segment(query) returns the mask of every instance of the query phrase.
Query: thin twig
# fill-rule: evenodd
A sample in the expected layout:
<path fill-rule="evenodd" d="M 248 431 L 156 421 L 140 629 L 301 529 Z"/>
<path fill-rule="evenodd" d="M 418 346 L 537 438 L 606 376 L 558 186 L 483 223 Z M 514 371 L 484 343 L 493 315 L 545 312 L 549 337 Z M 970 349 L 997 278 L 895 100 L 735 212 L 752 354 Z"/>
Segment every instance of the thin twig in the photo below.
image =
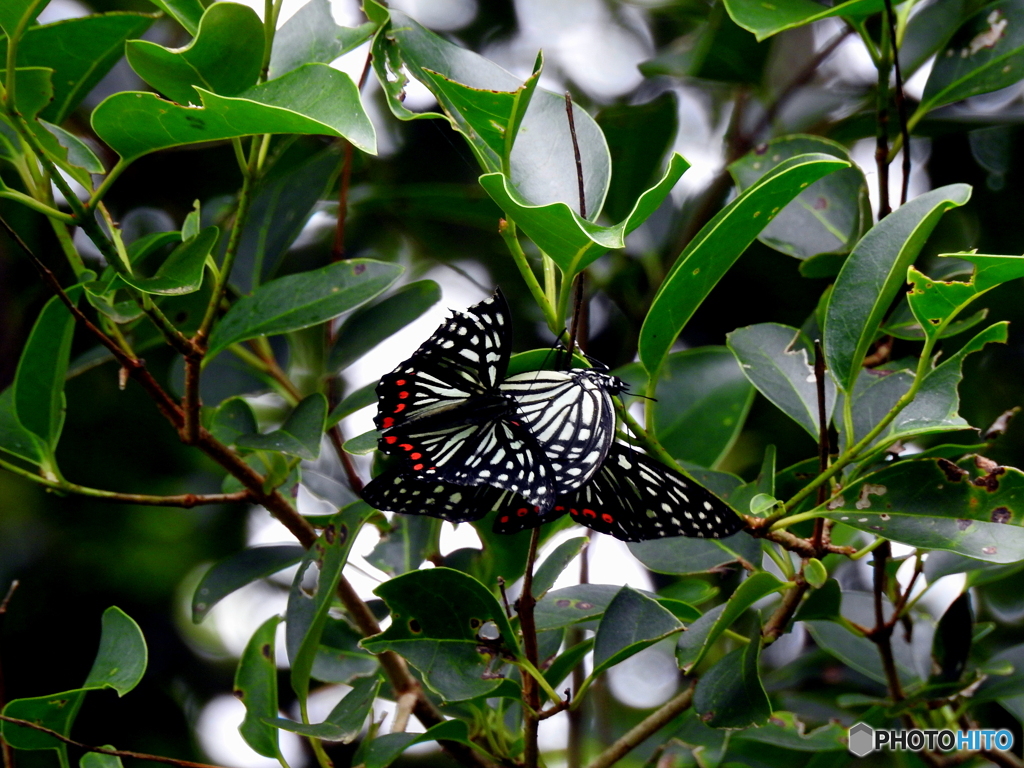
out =
<path fill-rule="evenodd" d="M 890 696 L 895 704 L 905 699 L 895 662 L 891 641 L 894 626 L 885 620 L 883 608 L 883 597 L 886 592 L 887 580 L 886 565 L 891 556 L 891 547 L 889 541 L 885 541 L 873 552 L 874 562 L 873 589 L 875 620 L 875 626 L 867 636 L 878 647 Z"/>
<path fill-rule="evenodd" d="M 565 98 L 566 110 L 574 154 L 578 186 L 580 217 L 586 219 L 587 214 L 583 173 L 581 157 L 574 123 L 573 106 L 571 95 L 566 91 Z"/>
<path fill-rule="evenodd" d="M 809 587 L 801 573 L 796 576 L 796 584 L 785 592 L 781 602 L 762 629 L 763 644 L 767 646 L 784 634 L 793 616 L 801 603 L 803 597 Z"/>
<path fill-rule="evenodd" d="M 892 57 L 895 75 L 895 99 L 903 147 L 901 196 L 900 201 L 901 205 L 907 202 L 911 169 L 910 141 L 904 88 L 898 52 L 895 18 L 893 9 L 892 0 L 885 0 L 885 18 L 888 25 L 892 51 Z"/>
<path fill-rule="evenodd" d="M 344 258 L 345 248 L 345 231 L 348 207 L 348 196 L 354 152 L 351 142 L 342 139 L 344 145 L 342 166 L 339 185 L 338 210 L 336 220 L 335 235 L 331 255 L 332 261 L 339 261 Z"/>
<path fill-rule="evenodd" d="M 405 731 L 411 714 L 417 700 L 417 693 L 409 691 L 399 696 L 396 703 L 396 713 L 391 732 L 394 733 L 401 733 Z"/>
<path fill-rule="evenodd" d="M 4 768 L 14 768 L 14 755 L 13 750 L 0 733 L 0 752 L 2 752 L 3 764 Z M 10 585 L 6 595 L 0 605 L 0 631 L 4 625 L 2 620 L 7 611 L 10 601 L 18 587 L 20 582 L 17 580 L 13 580 Z M 2 663 L 0 663 L 0 713 L 7 704 Z M 0 661 L 2 661 L 2 653 L 0 653 Z M 2 634 L 0 634 L 0 640 L 2 640 Z M 2 651 L 2 646 L 0 646 L 0 651 Z"/>
<path fill-rule="evenodd" d="M 878 66 L 878 72 L 876 102 L 876 150 L 875 155 L 878 178 L 879 194 L 878 220 L 880 221 L 891 212 L 889 193 L 888 127 L 889 119 L 888 105 L 889 99 L 889 80 L 892 61 L 892 47 L 894 42 L 890 38 L 888 26 L 883 26 L 881 48 Z"/>
<path fill-rule="evenodd" d="M 604 750 L 596 759 L 589 764 L 588 768 L 609 768 L 680 714 L 691 706 L 694 692 L 694 683 L 650 715 Z"/>
<path fill-rule="evenodd" d="M 814 346 L 815 354 L 815 373 L 818 413 L 819 431 L 819 473 L 824 473 L 828 470 L 829 448 L 828 425 L 826 406 L 825 363 L 822 346 L 819 340 L 815 340 Z M 817 518 L 815 522 L 812 542 L 816 550 L 820 550 L 823 546 L 825 535 L 825 518 Z M 818 487 L 817 498 L 817 507 L 827 502 L 828 492 L 828 487 L 825 483 Z"/>
<path fill-rule="evenodd" d="M 85 751 L 119 757 L 124 757 L 179 766 L 181 768 L 222 768 L 219 766 L 157 755 L 91 746 L 74 740 L 51 729 L 33 722 L 0 714 L 0 720 L 44 733 L 69 745 Z"/>
<path fill-rule="evenodd" d="M 533 528 L 531 535 L 521 594 L 517 602 L 517 608 L 523 639 L 524 650 L 527 660 L 534 668 L 538 668 L 538 651 L 536 625 L 534 618 L 535 599 L 532 593 L 534 563 L 536 558 L 539 539 L 539 528 Z M 539 711 L 541 704 L 540 688 L 531 674 L 522 674 L 524 703 L 523 708 L 524 730 L 524 768 L 537 768 L 539 759 L 538 738 Z"/>
<path fill-rule="evenodd" d="M 585 328 L 588 323 L 585 316 L 587 308 L 584 301 L 585 285 L 585 270 L 581 270 L 574 278 L 573 285 L 573 310 L 568 347 L 568 367 L 572 368 L 572 359 L 575 347 L 578 345 L 585 354 L 587 348 Z M 573 149 L 578 190 L 578 201 L 581 218 L 585 219 L 587 214 L 585 187 L 581 156 L 574 121 L 572 97 L 567 90 L 565 94 L 565 101 L 569 130 Z M 581 325 L 585 333 L 580 333 Z"/>
<path fill-rule="evenodd" d="M 583 759 L 584 702 L 581 702 L 578 706 L 570 708 L 568 712 L 567 768 L 581 768 Z M 589 544 L 593 536 L 594 530 L 587 528 L 586 533 L 588 542 L 580 555 L 580 567 L 579 578 L 580 584 L 589 584 Z M 579 691 L 583 685 L 586 677 L 582 661 L 573 668 L 572 675 L 573 691 Z M 572 647 L 583 641 L 584 637 L 583 631 L 574 626 L 569 629 L 566 640 L 568 647 Z"/>

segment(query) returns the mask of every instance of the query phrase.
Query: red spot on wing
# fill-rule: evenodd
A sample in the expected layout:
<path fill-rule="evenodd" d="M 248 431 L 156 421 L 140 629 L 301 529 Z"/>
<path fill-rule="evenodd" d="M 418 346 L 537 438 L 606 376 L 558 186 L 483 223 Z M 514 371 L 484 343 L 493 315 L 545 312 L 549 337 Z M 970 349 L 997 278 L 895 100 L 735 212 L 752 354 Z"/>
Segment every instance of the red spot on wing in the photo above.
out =
<path fill-rule="evenodd" d="M 411 454 L 410 453 L 410 458 L 414 460 L 420 459 L 422 457 L 422 453 L 416 452 Z"/>
<path fill-rule="evenodd" d="M 614 518 L 610 514 L 606 513 L 602 513 L 601 518 L 605 523 L 610 524 L 614 522 Z"/>
<path fill-rule="evenodd" d="M 382 427 L 386 429 L 391 427 L 394 423 L 394 418 L 389 416 L 384 418 L 382 422 Z"/>
<path fill-rule="evenodd" d="M 571 515 L 575 516 L 579 516 L 579 512 L 576 508 L 572 508 L 569 510 Z"/>
<path fill-rule="evenodd" d="M 522 507 L 517 510 L 517 515 L 521 517 L 527 515 L 529 510 L 524 507 Z"/>
<path fill-rule="evenodd" d="M 404 403 L 400 403 L 395 407 L 393 412 L 397 414 L 398 413 L 402 412 L 405 408 L 406 407 Z"/>
<path fill-rule="evenodd" d="M 389 435 L 384 438 L 386 443 L 390 445 L 395 443 L 396 442 L 398 438 L 397 437 L 393 435 Z"/>
<path fill-rule="evenodd" d="M 596 518 L 597 514 L 594 510 L 585 508 L 584 510 L 583 508 L 583 514 L 588 517 L 595 518 Z"/>
<path fill-rule="evenodd" d="M 398 396 L 400 399 L 404 399 L 408 398 L 410 392 L 406 391 L 401 391 Z"/>
<path fill-rule="evenodd" d="M 566 507 L 558 505 L 560 506 L 554 506 L 554 511 L 559 512 L 564 512 Z"/>
<path fill-rule="evenodd" d="M 500 518 L 500 522 L 504 524 L 505 523 L 509 522 L 510 518 L 506 515 Z"/>
<path fill-rule="evenodd" d="M 418 471 L 422 469 L 424 465 L 422 463 L 418 463 L 413 466 L 414 471 Z"/>
<path fill-rule="evenodd" d="M 399 447 L 406 451 L 411 451 L 414 447 L 410 444 L 400 444 Z"/>
<path fill-rule="evenodd" d="M 405 379 L 398 379 L 400 380 L 396 380 L 395 384 L 398 386 L 403 386 L 407 383 Z"/>

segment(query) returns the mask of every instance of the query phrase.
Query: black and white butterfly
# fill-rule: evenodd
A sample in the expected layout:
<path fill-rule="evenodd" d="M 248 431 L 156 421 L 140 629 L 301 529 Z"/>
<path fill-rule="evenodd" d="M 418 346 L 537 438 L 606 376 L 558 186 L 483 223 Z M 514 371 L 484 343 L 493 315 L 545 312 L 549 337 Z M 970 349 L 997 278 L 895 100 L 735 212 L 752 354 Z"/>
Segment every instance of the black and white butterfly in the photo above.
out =
<path fill-rule="evenodd" d="M 543 510 L 550 510 L 557 495 L 573 491 L 589 480 L 601 465 L 614 438 L 614 414 L 611 396 L 621 390 L 621 382 L 605 373 L 583 369 L 564 372 L 533 372 L 504 379 L 511 352 L 511 318 L 505 301 L 500 292 L 449 319 L 407 360 L 381 379 L 377 387 L 378 413 L 374 421 L 382 433 L 377 446 L 385 453 L 400 456 L 407 475 L 466 486 L 491 486 L 518 494 Z"/>
<path fill-rule="evenodd" d="M 508 491 L 488 486 L 470 488 L 416 476 L 401 469 L 388 470 L 364 488 L 364 500 L 379 509 L 401 513 L 434 516 L 454 523 L 479 520 L 492 511 L 496 513 L 493 526 L 495 532 L 509 534 L 535 527 L 568 514 L 578 523 L 624 541 L 640 541 L 675 536 L 723 538 L 742 530 L 746 523 L 727 504 L 695 481 L 625 445 L 613 444 L 605 461 L 590 481 L 571 493 L 558 496 L 550 509 L 545 510 Z"/>

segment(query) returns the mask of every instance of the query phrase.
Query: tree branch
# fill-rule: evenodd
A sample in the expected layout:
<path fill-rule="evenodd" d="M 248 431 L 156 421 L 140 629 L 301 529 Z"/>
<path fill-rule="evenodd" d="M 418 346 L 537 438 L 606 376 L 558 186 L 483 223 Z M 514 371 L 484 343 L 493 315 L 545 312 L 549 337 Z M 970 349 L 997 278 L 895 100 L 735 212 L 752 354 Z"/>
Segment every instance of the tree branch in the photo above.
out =
<path fill-rule="evenodd" d="M 0 733 L 0 753 L 2 753 L 2 759 L 4 768 L 14 768 L 14 759 L 13 750 Z M 3 618 L 6 613 L 9 603 L 19 584 L 19 580 L 13 580 L 10 585 L 6 595 L 0 605 L 0 629 L 2 629 L 3 623 Z M 7 704 L 2 664 L 0 664 L 0 713 Z M 2 653 L 0 653 L 0 660 L 2 660 Z"/>
<path fill-rule="evenodd" d="M 588 768 L 609 768 L 681 713 L 690 707 L 692 703 L 695 681 L 687 689 L 677 695 L 617 740 L 589 764 Z"/>

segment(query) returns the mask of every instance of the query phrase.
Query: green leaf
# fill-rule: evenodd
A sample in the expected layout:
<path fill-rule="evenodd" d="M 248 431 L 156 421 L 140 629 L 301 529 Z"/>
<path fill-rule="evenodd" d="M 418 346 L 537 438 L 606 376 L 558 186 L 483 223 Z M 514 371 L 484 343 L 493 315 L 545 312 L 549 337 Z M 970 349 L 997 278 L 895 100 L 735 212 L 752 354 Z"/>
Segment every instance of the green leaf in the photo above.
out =
<path fill-rule="evenodd" d="M 837 722 L 831 722 L 806 733 L 805 723 L 800 721 L 795 713 L 782 711 L 774 711 L 768 723 L 761 727 L 749 728 L 733 735 L 734 739 L 745 740 L 777 746 L 789 750 L 805 752 L 824 752 L 845 751 L 847 747 L 847 729 Z"/>
<path fill-rule="evenodd" d="M 859 167 L 852 165 L 814 182 L 782 209 L 757 237 L 762 243 L 799 259 L 807 259 L 824 254 L 847 254 L 871 223 L 871 213 L 865 178 Z M 764 144 L 733 163 L 728 168 L 739 190 L 747 188 L 782 161 L 806 153 L 828 154 L 847 161 L 851 159 L 845 147 L 833 141 L 816 136 L 790 135 Z"/>
<path fill-rule="evenodd" d="M 595 638 L 592 678 L 597 675 L 661 640 L 683 630 L 683 625 L 671 612 L 654 600 L 625 585 L 618 592 L 606 609 L 597 630 Z"/>
<path fill-rule="evenodd" d="M 323 723 L 313 724 L 298 723 L 274 716 L 266 717 L 264 722 L 277 728 L 310 737 L 333 742 L 350 743 L 358 737 L 374 702 L 381 683 L 379 678 L 373 676 L 358 679 L 352 688 L 333 709 Z"/>
<path fill-rule="evenodd" d="M 440 740 L 457 742 L 472 747 L 476 746 L 469 738 L 468 727 L 465 722 L 453 719 L 434 725 L 421 734 L 405 733 L 394 733 L 383 735 L 364 743 L 366 747 L 362 755 L 362 764 L 367 768 L 385 768 L 395 760 L 407 749 L 416 744 Z"/>
<path fill-rule="evenodd" d="M 534 204 L 501 173 L 489 173 L 480 177 L 480 184 L 510 219 L 514 221 L 535 244 L 555 261 L 567 279 L 579 272 L 608 250 L 624 248 L 626 236 L 647 220 L 664 201 L 689 164 L 679 154 L 674 154 L 662 179 L 639 198 L 628 215 L 615 226 L 604 227 L 581 218 L 575 210 L 564 202 Z"/>
<path fill-rule="evenodd" d="M 64 736 L 69 736 L 73 724 L 85 696 L 86 690 L 77 689 L 44 696 L 11 700 L 4 708 L 2 714 L 8 717 L 26 720 L 54 731 Z M 27 750 L 53 749 L 57 750 L 61 768 L 68 768 L 67 745 L 46 733 L 5 721 L 0 723 L 0 733 L 7 744 L 16 749 Z"/>
<path fill-rule="evenodd" d="M 819 423 L 817 385 L 813 362 L 809 357 L 806 343 L 798 329 L 775 323 L 764 323 L 739 329 L 727 335 L 727 344 L 739 362 L 744 374 L 765 397 L 801 426 L 816 440 L 820 432 Z M 836 397 L 836 387 L 832 377 L 825 373 L 825 401 L 826 425 L 831 419 Z"/>
<path fill-rule="evenodd" d="M 219 235 L 219 227 L 211 225 L 202 230 L 198 235 L 182 242 L 174 249 L 152 277 L 142 277 L 124 272 L 119 273 L 119 279 L 144 293 L 164 295 L 182 295 L 198 291 L 202 284 L 206 261 L 218 241 Z"/>
<path fill-rule="evenodd" d="M 423 70 L 428 69 L 469 88 L 515 92 L 523 84 L 520 80 L 491 61 L 473 52 L 455 45 L 430 32 L 402 13 L 391 10 L 391 21 L 378 32 L 373 44 L 373 65 L 393 113 L 401 120 L 440 117 L 437 113 L 415 114 L 404 108 L 401 101 L 408 73 L 431 89 L 435 84 Z M 578 184 L 573 159 L 574 153 L 566 117 L 564 96 L 538 89 L 531 100 L 518 133 L 511 157 L 511 184 L 524 199 L 538 205 L 560 201 L 575 206 L 578 201 Z M 611 170 L 607 145 L 598 126 L 585 110 L 575 107 L 574 119 L 582 166 L 585 170 L 584 185 L 589 220 L 597 219 L 607 192 Z M 485 171 L 500 171 L 500 165 L 489 165 L 495 159 L 480 150 L 482 142 L 471 142 L 470 146 Z M 565 162 L 550 162 L 553 157 L 564 158 Z M 443 101 L 444 93 L 436 92 L 439 101 Z"/>
<path fill-rule="evenodd" d="M 774 445 L 767 445 L 765 450 L 760 471 L 754 480 L 735 489 L 730 496 L 730 502 L 735 509 L 741 510 L 745 513 L 753 509 L 753 500 L 759 496 L 775 500 L 776 493 L 775 487 L 776 465 L 776 449 Z"/>
<path fill-rule="evenodd" d="M 226 596 L 258 579 L 264 578 L 299 562 L 305 553 L 304 549 L 297 545 L 263 546 L 242 550 L 215 564 L 205 573 L 197 586 L 192 599 L 192 619 L 195 624 L 201 622 L 215 605 Z"/>
<path fill-rule="evenodd" d="M 368 40 L 379 26 L 375 23 L 368 22 L 352 28 L 338 26 L 334 21 L 329 0 L 312 0 L 301 7 L 276 33 L 270 63 L 270 77 L 274 78 L 308 63 L 329 63 Z"/>
<path fill-rule="evenodd" d="M 407 573 L 383 583 L 373 591 L 387 603 L 391 611 L 392 623 L 384 632 L 363 641 L 363 647 L 375 654 L 389 649 L 402 656 L 423 675 L 424 682 L 446 701 L 459 701 L 488 695 L 500 684 L 500 680 L 485 676 L 497 656 L 480 651 L 481 647 L 492 647 L 517 656 L 519 652 L 517 641 L 504 611 L 491 593 L 480 582 L 465 574 L 445 567 Z M 486 624 L 494 624 L 498 637 L 482 646 L 483 639 L 494 637 L 485 630 Z"/>
<path fill-rule="evenodd" d="M 277 729 L 266 724 L 263 720 L 276 718 L 279 709 L 276 659 L 275 658 L 276 630 L 282 617 L 275 615 L 262 624 L 251 637 L 242 654 L 235 675 L 233 693 L 244 705 L 246 710 L 245 718 L 239 727 L 239 731 L 246 743 L 257 753 L 266 757 L 280 758 L 280 750 Z"/>
<path fill-rule="evenodd" d="M 5 452 L 30 463 L 40 465 L 44 462 L 44 455 L 40 449 L 40 444 L 32 434 L 22 426 L 17 417 L 14 401 L 14 387 L 12 386 L 0 393 L 0 452 Z"/>
<path fill-rule="evenodd" d="M 751 537 L 744 535 L 737 535 L 724 540 L 706 540 L 678 537 L 631 543 L 627 545 L 631 553 L 648 568 L 659 573 L 682 575 L 710 572 L 724 565 L 737 562 L 741 559 L 751 563 L 760 562 L 761 552 L 760 543 Z"/>
<path fill-rule="evenodd" d="M 921 9 L 911 17 L 906 26 L 899 52 L 899 58 L 904 79 L 916 71 L 934 54 L 944 47 L 963 19 L 966 11 L 966 3 L 962 0 L 947 0 L 946 2 L 931 4 Z"/>
<path fill-rule="evenodd" d="M 42 110 L 41 116 L 53 124 L 62 124 L 85 97 L 122 57 L 126 39 L 141 36 L 157 17 L 152 14 L 114 12 L 63 20 L 50 24 L 28 28 L 18 47 L 18 62 L 20 66 L 43 67 L 53 70 L 54 100 Z M 4 60 L 7 48 L 6 39 L 0 42 L 0 61 Z"/>
<path fill-rule="evenodd" d="M 820 560 L 816 558 L 811 558 L 805 563 L 804 574 L 805 578 L 812 588 L 819 589 L 827 583 L 828 577 L 828 571 Z"/>
<path fill-rule="evenodd" d="M 549 591 L 559 576 L 576 558 L 586 547 L 589 541 L 587 537 L 575 537 L 567 540 L 558 545 L 537 569 L 534 575 L 532 592 L 535 598 L 540 598 Z"/>
<path fill-rule="evenodd" d="M 189 34 L 194 35 L 198 32 L 199 25 L 204 12 L 204 7 L 199 0 L 150 0 L 166 14 L 177 21 Z"/>
<path fill-rule="evenodd" d="M 193 86 L 224 96 L 236 96 L 257 83 L 263 61 L 265 37 L 262 21 L 251 7 L 231 2 L 217 2 L 210 6 L 203 15 L 194 38 L 186 47 L 172 49 L 144 40 L 133 40 L 127 43 L 126 53 L 129 64 L 144 81 L 168 98 L 180 104 L 199 104 L 199 95 Z"/>
<path fill-rule="evenodd" d="M 559 686 L 586 656 L 594 646 L 595 639 L 590 637 L 567 649 L 553 660 L 544 672 L 544 677 L 552 688 Z"/>
<path fill-rule="evenodd" d="M 772 713 L 771 705 L 759 676 L 758 665 L 760 649 L 760 627 L 754 627 L 748 644 L 727 654 L 701 676 L 694 691 L 693 706 L 703 722 L 712 728 L 730 728 L 734 729 L 766 725 Z"/>
<path fill-rule="evenodd" d="M 319 456 L 322 436 L 324 432 L 328 406 L 326 397 L 320 393 L 313 393 L 302 400 L 295 408 L 281 427 L 271 433 L 243 435 L 237 438 L 235 443 L 238 447 L 257 450 L 277 451 L 308 460 L 314 460 Z"/>
<path fill-rule="evenodd" d="M 611 182 L 603 212 L 613 220 L 621 220 L 629 215 L 639 197 L 657 182 L 658 173 L 676 135 L 678 104 L 674 92 L 668 91 L 645 104 L 617 104 L 605 107 L 595 117 L 607 140 L 613 168 Z"/>
<path fill-rule="evenodd" d="M 1018 21 L 1024 8 L 1022 0 L 1002 0 L 985 6 L 964 23 L 954 34 L 943 51 L 939 51 L 925 87 L 918 113 L 922 114 L 937 107 L 976 95 L 993 91 L 1012 85 L 1024 77 L 1024 31 Z"/>
<path fill-rule="evenodd" d="M 87 752 L 80 757 L 79 764 L 80 768 L 124 768 L 120 757 L 103 753 Z M 110 745 L 105 745 L 103 748 L 111 750 L 115 748 Z"/>
<path fill-rule="evenodd" d="M 309 689 L 310 677 L 334 595 L 350 550 L 365 516 L 369 511 L 368 505 L 360 504 L 338 514 L 334 523 L 329 524 L 301 561 L 290 591 L 286 613 L 286 644 L 291 668 L 290 681 L 304 713 Z M 316 578 L 316 588 L 307 590 L 306 580 Z"/>
<path fill-rule="evenodd" d="M 653 407 L 654 419 L 653 426 L 659 442 L 676 459 L 707 467 L 715 466 L 730 451 L 741 431 L 754 398 L 754 390 L 729 350 L 719 346 L 705 346 L 669 355 L 657 382 L 658 399 Z M 647 376 L 640 364 L 634 363 L 615 372 L 630 384 L 634 392 L 646 391 Z"/>
<path fill-rule="evenodd" d="M 105 611 L 102 618 L 102 631 L 99 648 L 91 670 L 83 686 L 86 690 L 106 688 L 114 689 L 121 697 L 137 686 L 146 671 L 148 652 L 144 637 L 136 622 L 120 609 L 112 605 Z"/>
<path fill-rule="evenodd" d="M 376 403 L 377 399 L 375 390 L 378 382 L 374 381 L 346 395 L 330 413 L 325 427 L 330 428 L 351 414 Z"/>
<path fill-rule="evenodd" d="M 946 459 L 924 459 L 897 462 L 852 484 L 833 502 L 840 504 L 826 516 L 856 528 L 916 547 L 950 551 L 987 562 L 1008 563 L 1024 559 L 1024 507 L 1020 500 L 1024 495 L 1024 472 L 1008 467 L 972 481 L 968 473 Z"/>
<path fill-rule="evenodd" d="M 649 373 L 659 372 L 678 334 L 712 289 L 769 221 L 805 188 L 827 174 L 849 166 L 846 162 L 827 155 L 803 155 L 784 161 L 737 197 L 696 234 L 677 259 L 656 295 L 640 332 L 639 349 L 640 360 Z"/>
<path fill-rule="evenodd" d="M 831 7 L 823 6 L 811 0 L 773 0 L 769 3 L 762 0 L 726 0 L 725 6 L 731 18 L 740 26 L 755 34 L 759 41 L 785 30 L 804 26 L 820 19 L 836 16 L 851 17 L 862 17 L 870 15 L 881 10 L 884 6 L 880 0 L 848 0 Z"/>
<path fill-rule="evenodd" d="M 385 535 L 366 558 L 369 563 L 392 576 L 396 576 L 416 570 L 421 566 L 431 552 L 436 550 L 441 521 L 432 517 L 396 514 L 392 519 L 390 532 Z"/>
<path fill-rule="evenodd" d="M 232 344 L 261 336 L 276 335 L 322 323 L 359 306 L 380 294 L 404 272 L 401 266 L 368 259 L 352 259 L 333 263 L 319 269 L 279 278 L 262 286 L 253 294 L 237 301 L 214 328 L 209 344 L 209 355 L 216 354 Z"/>
<path fill-rule="evenodd" d="M 786 585 L 769 572 L 761 571 L 753 574 L 742 583 L 725 604 L 709 611 L 691 625 L 680 638 L 676 651 L 677 661 L 681 669 L 688 672 L 698 665 L 718 638 L 754 603 L 766 596 L 782 589 Z"/>
<path fill-rule="evenodd" d="M 47 5 L 50 0 L 6 0 L 0 6 L 0 27 L 9 36 L 14 36 L 19 26 L 27 28 L 30 24 Z"/>
<path fill-rule="evenodd" d="M 104 167 L 88 145 L 75 135 L 57 125 L 38 119 L 39 123 L 54 136 L 60 146 L 66 150 L 66 159 L 71 164 L 84 169 L 92 174 L 99 174 L 104 173 Z"/>
<path fill-rule="evenodd" d="M 347 453 L 354 455 L 366 455 L 376 450 L 380 435 L 376 430 L 371 430 L 348 440 L 344 443 L 343 448 Z"/>
<path fill-rule="evenodd" d="M 811 592 L 800 605 L 794 618 L 799 621 L 810 620 L 837 620 L 840 616 L 842 595 L 839 583 L 834 578 L 830 578 L 820 587 Z"/>
<path fill-rule="evenodd" d="M 321 64 L 309 64 L 233 97 L 221 96 L 199 88 L 203 108 L 175 105 L 152 93 L 120 92 L 105 99 L 94 111 L 91 118 L 93 129 L 126 163 L 152 152 L 178 146 L 266 133 L 327 135 L 345 138 L 362 151 L 375 155 L 376 141 L 373 126 L 362 107 L 356 87 L 348 75 Z"/>
<path fill-rule="evenodd" d="M 861 364 L 884 316 L 905 281 L 908 268 L 913 262 L 946 209 L 965 204 L 970 196 L 971 188 L 963 184 L 954 184 L 928 192 L 903 205 L 872 228 L 861 240 L 843 266 L 828 301 L 824 331 L 824 346 L 828 366 L 840 389 L 850 393 L 861 370 Z"/>
<path fill-rule="evenodd" d="M 63 425 L 65 409 L 64 386 L 75 322 L 74 318 L 58 296 L 48 301 L 34 324 L 19 361 L 13 386 L 14 394 L 13 399 L 18 422 L 41 441 L 41 449 L 48 454 L 55 448 Z"/>
<path fill-rule="evenodd" d="M 348 624 L 346 620 L 329 617 L 321 637 L 321 644 L 317 651 L 311 675 L 314 679 L 328 683 L 350 683 L 354 678 L 376 674 L 379 667 L 376 658 L 359 647 L 362 636 Z"/>
<path fill-rule="evenodd" d="M 621 588 L 615 585 L 581 584 L 547 592 L 543 598 L 539 599 L 535 608 L 535 621 L 539 631 L 557 629 L 598 618 L 602 615 Z"/>
<path fill-rule="evenodd" d="M 233 445 L 240 436 L 254 433 L 258 431 L 257 421 L 252 408 L 247 401 L 240 397 L 232 397 L 219 405 L 211 418 L 209 426 L 212 435 L 219 441 L 227 445 Z"/>
<path fill-rule="evenodd" d="M 969 592 L 964 592 L 952 602 L 943 614 L 936 627 L 932 645 L 932 654 L 933 668 L 937 672 L 929 679 L 929 683 L 951 683 L 960 680 L 966 668 L 971 648 L 975 621 Z"/>
<path fill-rule="evenodd" d="M 1020 696 L 1024 695 L 1024 643 L 1006 648 L 993 655 L 988 661 L 987 666 L 995 666 L 1000 663 L 1009 663 L 1014 671 L 1008 676 L 991 676 L 983 682 L 976 692 L 972 695 L 971 700 L 978 703 Z"/>
<path fill-rule="evenodd" d="M 441 298 L 441 288 L 433 280 L 422 280 L 404 286 L 391 296 L 372 305 L 361 308 L 348 317 L 337 332 L 337 342 L 331 350 L 328 362 L 328 369 L 333 372 L 341 372 L 376 346 L 420 317 Z"/>

